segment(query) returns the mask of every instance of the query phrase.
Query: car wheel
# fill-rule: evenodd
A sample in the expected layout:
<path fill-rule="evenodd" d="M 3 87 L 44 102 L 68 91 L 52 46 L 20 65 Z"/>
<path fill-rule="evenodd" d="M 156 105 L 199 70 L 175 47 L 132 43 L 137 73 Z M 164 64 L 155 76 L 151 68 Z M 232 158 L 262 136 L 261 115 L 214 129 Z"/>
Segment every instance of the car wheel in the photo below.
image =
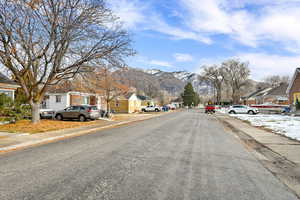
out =
<path fill-rule="evenodd" d="M 251 110 L 247 112 L 249 113 L 248 114 L 254 115 L 255 113 L 255 112 Z"/>
<path fill-rule="evenodd" d="M 54 117 L 58 120 L 63 120 L 63 116 L 60 114 L 59 114 Z"/>
<path fill-rule="evenodd" d="M 159 112 L 159 109 L 155 109 L 155 112 Z"/>
<path fill-rule="evenodd" d="M 232 110 L 232 111 L 229 112 L 229 114 L 236 114 L 236 112 Z"/>
<path fill-rule="evenodd" d="M 82 122 L 86 121 L 86 120 L 85 116 L 81 115 L 79 117 L 79 121 Z"/>

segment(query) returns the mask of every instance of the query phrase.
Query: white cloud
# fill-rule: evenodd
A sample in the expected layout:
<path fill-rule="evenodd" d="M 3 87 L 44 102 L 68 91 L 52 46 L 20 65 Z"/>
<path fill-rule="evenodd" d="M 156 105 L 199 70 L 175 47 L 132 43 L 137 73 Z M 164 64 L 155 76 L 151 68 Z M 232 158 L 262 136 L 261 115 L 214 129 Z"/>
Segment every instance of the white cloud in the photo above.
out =
<path fill-rule="evenodd" d="M 208 44 L 213 42 L 208 38 L 199 33 L 196 33 L 192 31 L 174 26 L 169 25 L 159 14 L 153 11 L 150 4 L 137 0 L 108 0 L 110 6 L 113 11 L 120 19 L 120 21 L 124 23 L 125 28 L 129 29 L 150 30 L 158 32 L 170 36 L 171 39 L 178 40 L 190 39 L 193 40 Z"/>
<path fill-rule="evenodd" d="M 272 54 L 260 53 L 252 53 L 244 54 L 246 53 L 242 53 L 235 56 L 239 58 L 240 58 L 241 61 L 249 61 L 249 66 L 251 70 L 251 77 L 256 80 L 261 80 L 267 76 L 270 75 L 287 75 L 291 76 L 294 72 L 297 67 L 299 67 L 300 63 L 300 55 L 294 56 L 284 56 Z"/>
<path fill-rule="evenodd" d="M 108 0 L 108 3 L 113 11 L 120 19 L 124 24 L 125 28 L 136 28 L 138 24 L 143 23 L 145 19 L 144 13 L 143 13 L 146 9 L 145 3 L 143 6 L 138 0 L 130 0 L 132 1 L 124 0 Z"/>
<path fill-rule="evenodd" d="M 157 60 L 151 60 L 149 63 L 149 64 L 163 67 L 173 68 L 174 66 L 170 63 L 165 61 Z"/>
<path fill-rule="evenodd" d="M 193 56 L 189 54 L 177 53 L 176 52 L 173 56 L 177 62 L 188 62 L 193 61 Z"/>
<path fill-rule="evenodd" d="M 231 0 L 181 0 L 182 5 L 187 9 L 188 13 L 185 17 L 187 25 L 195 32 L 211 36 L 218 34 L 223 34 L 227 35 L 243 44 L 253 47 L 256 47 L 264 43 L 268 40 L 282 43 L 287 50 L 298 48 L 300 47 L 300 39 L 299 35 L 300 31 L 300 23 L 299 19 L 300 15 L 299 11 L 300 7 L 300 1 L 298 0 L 291 1 L 285 0 L 265 0 L 259 1 L 241 0 L 243 1 Z M 246 5 L 253 5 L 257 7 L 254 11 L 245 8 Z"/>

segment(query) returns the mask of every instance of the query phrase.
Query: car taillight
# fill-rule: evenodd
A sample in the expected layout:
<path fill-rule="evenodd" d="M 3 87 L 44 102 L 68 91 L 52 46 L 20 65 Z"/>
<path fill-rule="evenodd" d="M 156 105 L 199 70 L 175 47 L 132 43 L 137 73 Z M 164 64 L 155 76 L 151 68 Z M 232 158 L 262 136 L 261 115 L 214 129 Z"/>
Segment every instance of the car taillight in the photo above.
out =
<path fill-rule="evenodd" d="M 88 112 L 92 112 L 92 109 L 88 109 L 87 113 Z"/>

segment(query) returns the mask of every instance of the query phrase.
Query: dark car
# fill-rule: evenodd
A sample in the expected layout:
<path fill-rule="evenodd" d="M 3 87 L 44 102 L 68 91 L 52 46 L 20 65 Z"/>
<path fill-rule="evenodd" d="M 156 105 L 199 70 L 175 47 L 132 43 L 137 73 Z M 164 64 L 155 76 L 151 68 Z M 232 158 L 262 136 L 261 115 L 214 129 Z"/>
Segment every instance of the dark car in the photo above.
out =
<path fill-rule="evenodd" d="M 70 119 L 77 119 L 82 122 L 87 120 L 88 119 L 95 120 L 93 119 L 98 119 L 100 116 L 100 112 L 96 106 L 89 106 L 83 105 L 79 105 L 77 106 L 73 106 L 66 108 L 63 110 L 56 112 L 55 117 L 57 120 Z"/>

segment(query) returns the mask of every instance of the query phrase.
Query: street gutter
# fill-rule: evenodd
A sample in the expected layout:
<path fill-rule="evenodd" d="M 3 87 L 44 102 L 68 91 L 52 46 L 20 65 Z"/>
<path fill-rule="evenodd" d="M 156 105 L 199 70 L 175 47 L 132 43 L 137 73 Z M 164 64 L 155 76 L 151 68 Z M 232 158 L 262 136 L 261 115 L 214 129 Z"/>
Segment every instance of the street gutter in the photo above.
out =
<path fill-rule="evenodd" d="M 274 175 L 294 192 L 296 196 L 300 199 L 300 167 L 299 163 L 289 159 L 272 148 L 271 145 L 274 145 L 274 143 L 262 143 L 257 140 L 247 133 L 242 129 L 234 125 L 233 120 L 239 120 L 243 125 L 247 124 L 252 131 L 258 131 L 258 128 L 254 127 L 243 121 L 238 119 L 233 118 L 227 115 L 221 114 L 216 114 L 215 116 L 217 120 L 221 122 L 224 126 L 226 131 L 231 133 L 238 138 L 245 147 L 252 152 L 257 159 Z M 286 145 L 299 145 L 300 143 L 295 144 L 295 140 L 290 144 L 283 144 Z M 265 131 L 266 134 L 273 134 L 275 133 Z M 286 137 L 281 136 L 282 138 L 287 139 Z M 300 151 L 299 154 L 300 157 Z"/>

